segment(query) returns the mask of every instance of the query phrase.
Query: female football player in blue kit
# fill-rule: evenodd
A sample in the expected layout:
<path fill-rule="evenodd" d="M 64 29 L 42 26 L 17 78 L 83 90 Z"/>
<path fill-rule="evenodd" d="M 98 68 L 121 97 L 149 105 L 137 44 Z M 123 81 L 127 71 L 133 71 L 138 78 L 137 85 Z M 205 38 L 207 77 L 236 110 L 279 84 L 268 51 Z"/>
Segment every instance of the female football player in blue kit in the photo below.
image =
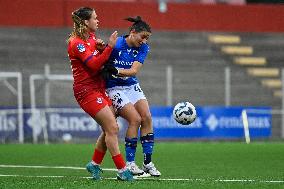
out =
<path fill-rule="evenodd" d="M 108 66 L 107 64 L 103 70 L 103 75 L 105 75 L 107 86 L 107 91 L 119 116 L 120 116 L 127 120 L 129 125 L 126 133 L 125 142 L 125 147 L 127 164 L 127 168 L 135 175 L 140 175 L 144 173 L 148 173 L 152 176 L 160 176 L 161 174 L 156 168 L 151 159 L 153 151 L 154 141 L 154 137 L 151 114 L 147 100 L 142 90 L 136 77 L 136 75 L 140 70 L 149 51 L 149 47 L 147 41 L 151 34 L 151 29 L 149 25 L 138 16 L 135 18 L 126 18 L 127 21 L 133 22 L 128 35 L 119 37 L 113 50 L 110 56 Z M 135 164 L 135 156 L 138 139 L 138 131 L 140 127 L 140 140 L 142 145 L 144 157 L 144 161 L 141 169 Z"/>

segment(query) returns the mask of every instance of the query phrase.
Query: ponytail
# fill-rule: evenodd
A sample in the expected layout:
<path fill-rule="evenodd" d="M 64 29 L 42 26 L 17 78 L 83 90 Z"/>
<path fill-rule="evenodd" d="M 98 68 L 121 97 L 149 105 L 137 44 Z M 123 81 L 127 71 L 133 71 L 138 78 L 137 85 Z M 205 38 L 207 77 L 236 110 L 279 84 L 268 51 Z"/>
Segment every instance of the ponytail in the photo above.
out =
<path fill-rule="evenodd" d="M 140 16 L 138 16 L 134 18 L 132 17 L 130 17 L 123 19 L 131 22 L 133 22 L 133 24 L 129 29 L 130 31 L 135 30 L 137 32 L 142 32 L 144 31 L 152 33 L 151 32 L 151 28 L 145 21 L 144 22 Z"/>

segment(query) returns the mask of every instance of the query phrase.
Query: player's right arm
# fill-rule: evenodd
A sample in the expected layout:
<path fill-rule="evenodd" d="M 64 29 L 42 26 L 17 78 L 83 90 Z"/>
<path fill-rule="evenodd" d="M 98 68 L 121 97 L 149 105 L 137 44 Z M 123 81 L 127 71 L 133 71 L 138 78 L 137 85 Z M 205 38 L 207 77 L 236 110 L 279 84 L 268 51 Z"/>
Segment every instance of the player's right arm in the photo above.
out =
<path fill-rule="evenodd" d="M 142 46 L 141 46 L 138 54 L 135 58 L 135 60 L 132 65 L 131 68 L 127 69 L 118 69 L 117 73 L 118 73 L 117 75 L 121 77 L 128 77 L 135 76 L 140 70 L 149 51 L 149 46 L 145 44 Z"/>
<path fill-rule="evenodd" d="M 130 69 L 118 69 L 118 70 L 117 73 L 118 71 L 117 75 L 121 77 L 128 77 L 135 76 L 140 70 L 143 64 L 137 61 L 134 61 L 134 62 L 131 67 Z"/>

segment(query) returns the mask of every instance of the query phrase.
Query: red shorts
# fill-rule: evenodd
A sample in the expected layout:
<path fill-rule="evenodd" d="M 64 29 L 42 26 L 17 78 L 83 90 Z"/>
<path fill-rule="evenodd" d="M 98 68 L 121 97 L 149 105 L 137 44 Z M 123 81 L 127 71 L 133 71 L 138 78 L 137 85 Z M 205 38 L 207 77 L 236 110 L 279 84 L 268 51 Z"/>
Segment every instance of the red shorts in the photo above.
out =
<path fill-rule="evenodd" d="M 76 98 L 81 108 L 92 117 L 93 117 L 103 108 L 108 105 L 109 106 L 113 105 L 112 104 L 112 102 L 107 95 L 106 91 L 103 89 L 99 89 L 101 90 L 94 90 L 89 92 L 82 97 L 80 99 Z"/>

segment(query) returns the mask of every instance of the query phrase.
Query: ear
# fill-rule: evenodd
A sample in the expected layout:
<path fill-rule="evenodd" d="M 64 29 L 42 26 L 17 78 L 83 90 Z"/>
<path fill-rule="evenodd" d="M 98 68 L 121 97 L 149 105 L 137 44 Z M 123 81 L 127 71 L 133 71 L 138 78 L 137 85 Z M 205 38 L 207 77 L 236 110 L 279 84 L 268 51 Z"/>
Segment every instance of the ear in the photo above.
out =
<path fill-rule="evenodd" d="M 135 34 L 136 33 L 135 29 L 133 29 L 129 32 L 132 34 Z"/>
<path fill-rule="evenodd" d="M 85 25 L 89 26 L 89 21 L 88 20 L 84 20 Z"/>

